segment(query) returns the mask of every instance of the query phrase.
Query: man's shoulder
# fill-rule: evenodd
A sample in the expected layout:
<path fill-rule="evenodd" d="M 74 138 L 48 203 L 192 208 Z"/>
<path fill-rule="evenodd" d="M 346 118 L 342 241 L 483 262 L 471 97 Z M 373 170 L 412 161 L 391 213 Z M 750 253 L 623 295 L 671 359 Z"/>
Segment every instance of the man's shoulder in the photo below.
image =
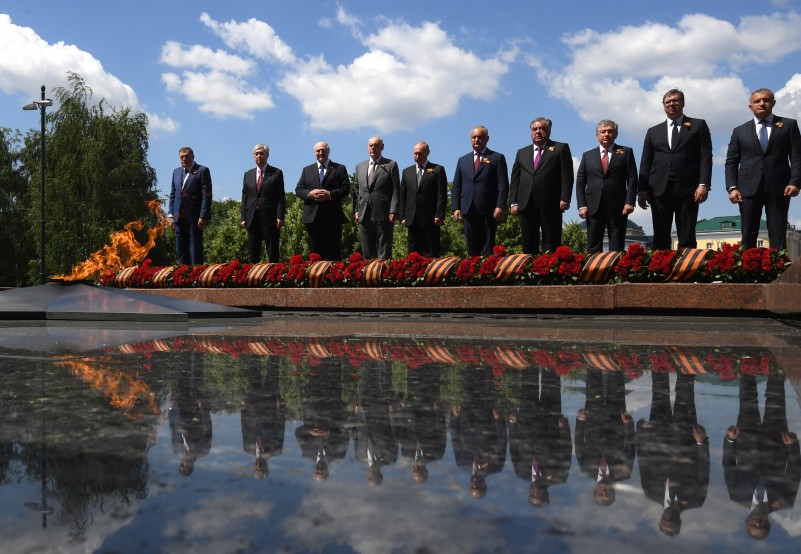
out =
<path fill-rule="evenodd" d="M 518 149 L 517 154 L 520 155 L 521 153 L 532 152 L 533 152 L 533 144 L 529 144 L 527 145 L 522 147 Z"/>
<path fill-rule="evenodd" d="M 774 114 L 773 121 L 773 125 L 775 128 L 790 127 L 797 125 L 797 119 L 780 116 Z"/>

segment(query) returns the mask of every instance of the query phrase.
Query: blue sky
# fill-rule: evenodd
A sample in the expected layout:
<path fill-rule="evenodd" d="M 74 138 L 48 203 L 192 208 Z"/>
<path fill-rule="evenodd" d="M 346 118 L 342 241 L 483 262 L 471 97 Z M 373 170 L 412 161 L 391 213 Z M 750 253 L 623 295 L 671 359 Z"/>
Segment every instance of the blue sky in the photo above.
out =
<path fill-rule="evenodd" d="M 534 2 L 522 0 L 439 2 L 274 1 L 118 2 L 46 0 L 37 2 L 3 1 L 0 10 L 0 126 L 23 130 L 39 127 L 37 116 L 20 108 L 39 96 L 39 87 L 65 86 L 67 70 L 81 74 L 93 90 L 95 99 L 144 111 L 150 116 L 150 161 L 156 170 L 160 194 L 166 197 L 179 146 L 193 146 L 197 161 L 211 168 L 216 198 L 240 198 L 243 172 L 252 166 L 251 148 L 262 141 L 271 147 L 270 163 L 284 170 L 288 192 L 293 190 L 303 166 L 313 162 L 312 144 L 323 139 L 332 146 L 331 158 L 353 170 L 367 155 L 367 140 L 378 133 L 385 139 L 385 156 L 411 166 L 413 143 L 425 139 L 431 146 L 431 160 L 445 166 L 451 179 L 457 158 L 470 150 L 470 127 L 481 123 L 490 129 L 490 147 L 505 154 L 510 164 L 518 148 L 530 143 L 529 121 L 539 115 L 554 120 L 552 139 L 570 144 L 574 159 L 597 144 L 594 135 L 596 121 L 610 117 L 620 124 L 618 143 L 634 147 L 638 163 L 645 130 L 664 118 L 660 96 L 674 86 L 686 91 L 686 115 L 705 118 L 712 129 L 715 160 L 711 197 L 699 210 L 701 219 L 736 213 L 723 188 L 723 164 L 731 129 L 749 118 L 748 95 L 753 88 L 768 87 L 777 92 L 776 114 L 801 119 L 801 1 L 678 0 L 668 3 L 620 0 L 616 2 Z M 801 228 L 801 198 L 791 202 L 790 221 Z M 650 213 L 637 208 L 631 218 L 650 231 Z M 579 219 L 574 199 L 565 219 Z"/>

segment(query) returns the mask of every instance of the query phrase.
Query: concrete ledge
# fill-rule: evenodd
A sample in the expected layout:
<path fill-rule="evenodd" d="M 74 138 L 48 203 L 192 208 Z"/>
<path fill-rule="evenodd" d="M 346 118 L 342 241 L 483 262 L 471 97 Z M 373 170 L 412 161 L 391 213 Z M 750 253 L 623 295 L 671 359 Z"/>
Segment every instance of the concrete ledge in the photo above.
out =
<path fill-rule="evenodd" d="M 230 306 L 275 310 L 386 311 L 513 312 L 552 311 L 611 312 L 658 311 L 745 312 L 755 314 L 771 312 L 780 313 L 801 313 L 801 285 L 792 283 L 776 284 L 631 284 L 552 286 L 508 286 L 401 288 L 306 288 L 302 289 L 234 288 L 149 289 L 141 292 Z M 786 303 L 784 299 L 793 294 L 795 303 Z"/>

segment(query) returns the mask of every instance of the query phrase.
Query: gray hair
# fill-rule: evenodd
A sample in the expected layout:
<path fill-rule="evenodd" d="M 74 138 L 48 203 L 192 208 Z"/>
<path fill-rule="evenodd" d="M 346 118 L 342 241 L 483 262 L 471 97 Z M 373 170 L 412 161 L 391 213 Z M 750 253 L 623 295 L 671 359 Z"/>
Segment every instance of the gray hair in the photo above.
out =
<path fill-rule="evenodd" d="M 612 126 L 616 132 L 617 130 L 618 132 L 618 127 L 617 123 L 612 120 L 608 119 L 604 119 L 600 121 L 599 121 L 596 127 L 596 133 L 599 132 L 600 128 L 603 127 Z"/>
<path fill-rule="evenodd" d="M 538 117 L 534 119 L 533 119 L 530 124 L 530 130 L 531 130 L 534 124 L 538 122 L 546 122 L 544 123 L 548 126 L 549 133 L 552 127 L 552 122 L 550 119 L 543 117 Z"/>
<path fill-rule="evenodd" d="M 268 146 L 264 144 L 256 144 L 253 148 L 253 153 L 254 153 L 258 150 L 264 150 L 267 156 L 269 156 L 270 151 Z"/>

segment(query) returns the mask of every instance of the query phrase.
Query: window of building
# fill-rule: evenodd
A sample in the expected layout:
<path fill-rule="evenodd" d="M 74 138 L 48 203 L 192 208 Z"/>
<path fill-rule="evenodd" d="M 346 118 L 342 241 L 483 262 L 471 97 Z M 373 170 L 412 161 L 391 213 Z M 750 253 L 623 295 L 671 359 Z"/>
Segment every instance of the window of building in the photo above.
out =
<path fill-rule="evenodd" d="M 707 242 L 706 245 L 706 249 L 713 249 L 714 247 L 713 243 L 711 242 Z"/>
<path fill-rule="evenodd" d="M 764 247 L 764 240 L 758 240 L 757 243 L 757 247 Z"/>
<path fill-rule="evenodd" d="M 721 229 L 732 229 L 735 227 L 735 223 L 731 221 L 724 221 L 722 222 L 721 223 Z"/>

